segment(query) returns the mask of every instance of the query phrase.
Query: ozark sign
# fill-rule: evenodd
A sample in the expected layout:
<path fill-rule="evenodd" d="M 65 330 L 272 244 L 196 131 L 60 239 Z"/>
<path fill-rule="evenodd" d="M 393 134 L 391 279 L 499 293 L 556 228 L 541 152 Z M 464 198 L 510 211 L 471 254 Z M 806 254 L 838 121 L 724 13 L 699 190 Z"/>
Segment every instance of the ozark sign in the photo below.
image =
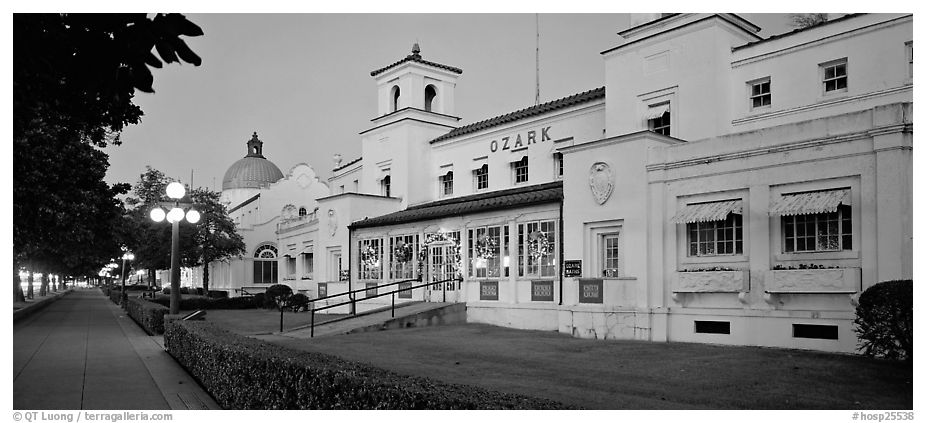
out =
<path fill-rule="evenodd" d="M 518 133 L 514 136 L 508 136 L 498 139 L 490 141 L 490 151 L 494 153 L 500 150 L 511 150 L 529 146 L 529 145 L 550 140 L 549 131 L 552 126 L 549 126 L 540 128 L 540 140 L 537 140 L 537 130 L 528 130 L 523 138 L 522 133 Z"/>

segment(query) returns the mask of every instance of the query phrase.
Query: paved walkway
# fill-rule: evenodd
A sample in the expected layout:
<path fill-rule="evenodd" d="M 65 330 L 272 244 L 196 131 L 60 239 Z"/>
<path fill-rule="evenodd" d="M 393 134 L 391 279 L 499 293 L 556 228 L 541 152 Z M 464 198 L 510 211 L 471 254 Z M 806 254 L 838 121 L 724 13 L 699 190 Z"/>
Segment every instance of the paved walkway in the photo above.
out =
<path fill-rule="evenodd" d="M 20 410 L 39 409 L 92 409 L 113 410 L 196 409 L 219 409 L 218 405 L 159 344 L 157 337 L 150 337 L 116 305 L 96 289 L 80 289 L 56 301 L 37 313 L 14 324 L 13 407 Z"/>

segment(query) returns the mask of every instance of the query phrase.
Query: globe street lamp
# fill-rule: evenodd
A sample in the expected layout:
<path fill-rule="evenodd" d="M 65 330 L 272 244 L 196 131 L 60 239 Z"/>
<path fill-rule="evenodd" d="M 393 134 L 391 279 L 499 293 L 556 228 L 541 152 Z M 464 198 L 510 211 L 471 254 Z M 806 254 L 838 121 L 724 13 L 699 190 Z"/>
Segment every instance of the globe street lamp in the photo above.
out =
<path fill-rule="evenodd" d="M 172 224 L 170 294 L 170 314 L 178 314 L 180 301 L 179 230 L 179 223 L 185 216 L 187 221 L 194 224 L 200 220 L 200 214 L 192 208 L 192 201 L 180 201 L 186 194 L 184 186 L 178 182 L 171 182 L 166 188 L 166 194 L 174 201 L 160 202 L 160 206 L 151 210 L 150 217 L 154 222 L 160 222 L 165 219 Z M 169 208 L 169 212 L 165 212 L 163 208 Z"/>
<path fill-rule="evenodd" d="M 134 260 L 134 254 L 130 252 L 125 252 L 122 257 L 122 277 L 121 298 L 120 302 L 123 308 L 125 308 L 125 301 L 127 300 L 126 287 L 125 271 L 126 267 L 126 260 Z"/>

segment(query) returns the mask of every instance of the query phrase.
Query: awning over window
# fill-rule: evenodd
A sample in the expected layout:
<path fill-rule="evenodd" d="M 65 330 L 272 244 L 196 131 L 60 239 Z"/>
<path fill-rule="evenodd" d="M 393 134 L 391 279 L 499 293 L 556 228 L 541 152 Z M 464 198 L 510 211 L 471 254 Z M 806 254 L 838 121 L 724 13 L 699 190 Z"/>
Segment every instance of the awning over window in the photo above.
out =
<path fill-rule="evenodd" d="M 377 182 L 380 182 L 386 178 L 386 177 L 391 176 L 391 169 L 382 169 L 380 174 L 376 179 Z"/>
<path fill-rule="evenodd" d="M 655 119 L 660 117 L 664 114 L 669 111 L 669 103 L 649 107 L 644 116 L 644 120 L 650 120 Z"/>
<path fill-rule="evenodd" d="M 674 223 L 690 223 L 699 222 L 718 221 L 725 220 L 730 213 L 742 214 L 742 200 L 730 200 L 686 205 L 670 220 Z"/>
<path fill-rule="evenodd" d="M 471 167 L 473 169 L 471 170 L 476 170 L 480 169 L 485 165 L 487 165 L 487 160 L 483 159 L 485 160 L 474 161 Z"/>
<path fill-rule="evenodd" d="M 310 254 L 314 253 L 314 247 L 313 245 L 309 245 L 300 251 L 299 254 Z"/>
<path fill-rule="evenodd" d="M 783 216 L 828 213 L 835 212 L 840 204 L 850 205 L 850 189 L 837 189 L 831 190 L 782 195 L 770 208 L 769 215 L 779 215 Z"/>

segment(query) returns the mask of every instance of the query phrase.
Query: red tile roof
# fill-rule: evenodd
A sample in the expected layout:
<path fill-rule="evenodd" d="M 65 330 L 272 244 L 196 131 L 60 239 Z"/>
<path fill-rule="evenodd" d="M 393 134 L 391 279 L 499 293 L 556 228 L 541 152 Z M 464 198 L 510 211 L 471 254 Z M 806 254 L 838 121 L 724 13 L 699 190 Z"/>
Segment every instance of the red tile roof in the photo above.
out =
<path fill-rule="evenodd" d="M 370 76 L 375 76 L 401 64 L 408 62 L 415 62 L 445 70 L 462 75 L 462 69 L 425 60 L 422 59 L 420 54 L 414 48 L 412 53 L 403 59 L 385 67 L 372 71 Z"/>
<path fill-rule="evenodd" d="M 430 141 L 430 143 L 434 143 L 444 140 L 463 135 L 480 131 L 485 129 L 519 120 L 527 117 L 540 115 L 545 113 L 583 103 L 604 98 L 605 96 L 605 86 L 544 103 L 513 112 L 457 128 Z"/>
<path fill-rule="evenodd" d="M 563 198 L 562 180 L 554 182 L 466 196 L 437 201 L 409 207 L 404 210 L 351 223 L 348 228 L 354 229 L 392 225 L 489 211 L 514 208 L 543 203 L 561 202 Z"/>

